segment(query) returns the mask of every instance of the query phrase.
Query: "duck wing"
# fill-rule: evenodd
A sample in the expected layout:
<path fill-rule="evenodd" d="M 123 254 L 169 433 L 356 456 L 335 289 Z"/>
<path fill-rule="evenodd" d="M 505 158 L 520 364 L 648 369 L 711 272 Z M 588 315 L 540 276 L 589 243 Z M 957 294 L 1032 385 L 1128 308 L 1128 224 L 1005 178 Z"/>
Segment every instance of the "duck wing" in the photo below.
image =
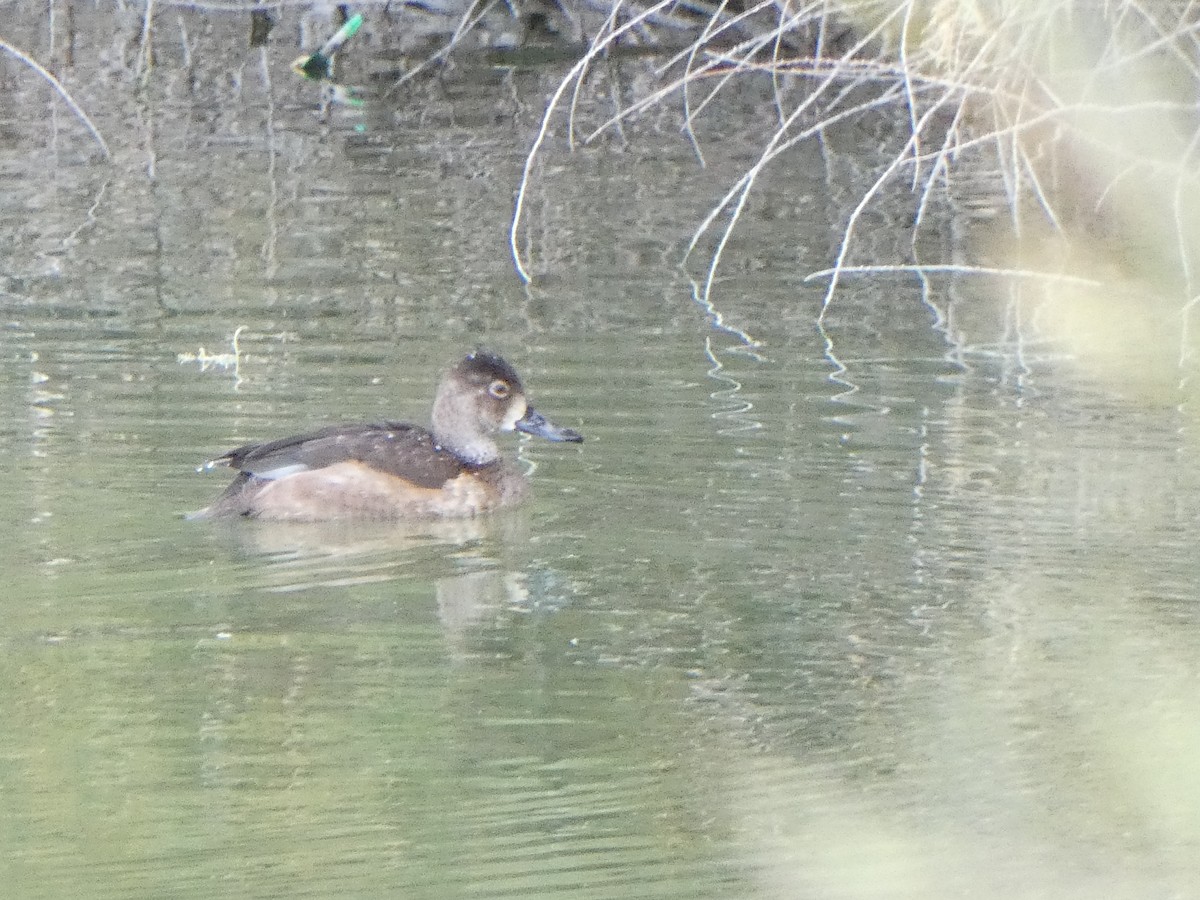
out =
<path fill-rule="evenodd" d="M 206 463 L 206 468 L 226 466 L 256 478 L 272 480 L 345 462 L 357 462 L 423 487 L 437 488 L 466 471 L 476 468 L 439 446 L 428 431 L 415 425 L 385 421 L 374 423 L 345 423 L 264 443 L 252 443 L 235 448 Z"/>

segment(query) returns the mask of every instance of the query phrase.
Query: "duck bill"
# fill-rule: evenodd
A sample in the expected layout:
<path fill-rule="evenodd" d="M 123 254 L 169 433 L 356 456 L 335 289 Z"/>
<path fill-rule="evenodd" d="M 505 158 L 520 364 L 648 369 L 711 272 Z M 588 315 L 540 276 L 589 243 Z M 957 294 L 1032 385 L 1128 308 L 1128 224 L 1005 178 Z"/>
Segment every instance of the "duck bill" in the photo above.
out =
<path fill-rule="evenodd" d="M 581 434 L 573 430 L 555 425 L 531 407 L 528 407 L 524 416 L 515 423 L 516 430 L 555 442 L 582 442 L 584 438 Z"/>

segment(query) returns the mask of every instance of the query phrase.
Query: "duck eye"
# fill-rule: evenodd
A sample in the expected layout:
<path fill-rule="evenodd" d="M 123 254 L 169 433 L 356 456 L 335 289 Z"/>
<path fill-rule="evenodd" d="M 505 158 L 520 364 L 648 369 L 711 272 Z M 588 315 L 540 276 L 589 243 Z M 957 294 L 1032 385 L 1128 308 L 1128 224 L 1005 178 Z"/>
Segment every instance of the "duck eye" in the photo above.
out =
<path fill-rule="evenodd" d="M 511 389 L 509 385 L 504 380 L 495 380 L 488 386 L 488 393 L 495 398 L 500 399 L 505 399 L 510 395 Z"/>

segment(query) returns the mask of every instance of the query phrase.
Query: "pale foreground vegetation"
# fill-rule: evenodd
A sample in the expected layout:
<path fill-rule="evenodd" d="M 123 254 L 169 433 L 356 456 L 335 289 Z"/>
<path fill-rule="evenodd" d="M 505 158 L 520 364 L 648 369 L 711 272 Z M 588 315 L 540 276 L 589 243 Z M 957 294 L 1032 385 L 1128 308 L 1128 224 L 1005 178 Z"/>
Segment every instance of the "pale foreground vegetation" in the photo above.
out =
<path fill-rule="evenodd" d="M 758 178 L 776 157 L 850 119 L 884 115 L 905 118 L 907 139 L 850 211 L 836 256 L 825 271 L 810 274 L 827 282 L 822 315 L 846 277 L 980 276 L 1021 306 L 1020 318 L 1054 341 L 1069 339 L 1075 352 L 1101 369 L 1172 390 L 1187 379 L 1194 362 L 1189 317 L 1197 298 L 1200 242 L 1200 143 L 1196 99 L 1200 81 L 1200 23 L 1191 3 L 1089 2 L 1085 0 L 851 0 L 804 3 L 768 1 L 745 7 L 722 2 L 686 48 L 658 65 L 658 86 L 617 111 L 601 128 L 580 132 L 574 120 L 575 104 L 592 67 L 656 16 L 678 9 L 666 2 L 636 9 L 617 4 L 551 98 L 528 159 L 512 230 L 514 260 L 525 278 L 529 270 L 519 238 L 524 191 L 547 137 L 563 129 L 573 141 L 587 141 L 656 105 L 679 104 L 687 136 L 714 96 L 740 78 L 770 76 L 776 86 L 776 120 L 759 156 L 698 227 L 688 256 L 703 246 L 704 298 Z M 916 250 L 929 201 L 956 192 L 964 172 L 993 175 L 1004 214 L 972 234 L 973 249 L 958 260 L 922 259 Z M 852 265 L 860 221 L 882 192 L 904 184 L 918 197 L 911 258 Z"/>

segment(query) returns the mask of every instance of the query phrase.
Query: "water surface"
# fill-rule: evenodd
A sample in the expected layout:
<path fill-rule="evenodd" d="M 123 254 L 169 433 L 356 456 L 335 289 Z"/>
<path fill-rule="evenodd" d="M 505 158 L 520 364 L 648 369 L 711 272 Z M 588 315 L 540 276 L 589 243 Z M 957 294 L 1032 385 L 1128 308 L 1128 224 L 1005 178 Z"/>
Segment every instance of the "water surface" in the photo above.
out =
<path fill-rule="evenodd" d="M 4 559 L 0 859 L 15 896 L 1042 897 L 1197 896 L 1197 507 L 1190 412 L 1097 384 L 1052 348 L 1027 347 L 1004 329 L 1005 310 L 967 284 L 848 281 L 816 328 L 823 287 L 802 277 L 826 264 L 888 128 L 879 122 L 779 160 L 745 214 L 706 309 L 678 260 L 697 223 L 754 156 L 773 109 L 769 85 L 746 83 L 700 126 L 705 168 L 667 115 L 570 154 L 559 134 L 535 174 L 522 240 L 539 280 L 527 288 L 514 275 L 507 234 L 516 183 L 554 72 L 476 72 L 322 114 L 316 88 L 291 75 L 293 20 L 267 50 L 241 50 L 241 23 L 180 12 L 191 56 L 164 35 L 156 69 L 140 88 L 117 34 L 96 24 L 61 74 L 114 150 L 107 164 L 43 83 L 9 61 L 0 169 L 0 227 L 11 236 L 1 272 L 0 559 Z M 489 520 L 410 527 L 300 527 L 184 521 L 224 487 L 224 476 L 195 468 L 227 447 L 340 419 L 425 418 L 439 371 L 479 343 L 506 354 L 545 414 L 588 435 L 582 446 L 510 442 L 534 471 L 534 500 Z M 903 247 L 913 202 L 901 192 L 883 202 L 870 245 Z M 997 323 L 993 343 L 962 344 L 937 316 L 948 308 Z M 35 55 L 56 53 L 34 16 L 9 36 Z M 945 206 L 946 253 L 965 225 Z"/>

